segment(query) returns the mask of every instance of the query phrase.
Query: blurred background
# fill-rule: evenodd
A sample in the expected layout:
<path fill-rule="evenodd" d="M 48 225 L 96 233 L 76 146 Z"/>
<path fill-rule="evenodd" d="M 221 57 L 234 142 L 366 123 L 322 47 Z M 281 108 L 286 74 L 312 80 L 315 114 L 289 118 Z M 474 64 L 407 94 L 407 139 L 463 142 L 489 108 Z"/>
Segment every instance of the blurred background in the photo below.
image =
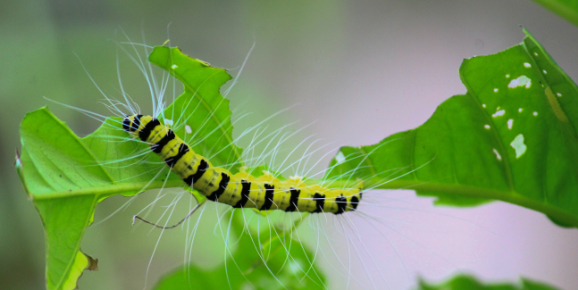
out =
<path fill-rule="evenodd" d="M 251 113 L 241 123 L 253 124 L 278 111 L 295 106 L 276 118 L 272 126 L 298 121 L 296 128 L 304 128 L 291 142 L 297 142 L 312 134 L 331 146 L 372 144 L 393 133 L 413 128 L 426 121 L 440 103 L 451 96 L 466 92 L 457 72 L 464 58 L 498 52 L 521 42 L 524 36 L 520 25 L 524 25 L 541 43 L 572 79 L 578 80 L 578 28 L 531 1 L 523 0 L 497 1 L 256 1 L 172 1 L 2 0 L 0 4 L 0 186 L 0 289 L 44 289 L 44 241 L 41 220 L 24 191 L 13 167 L 14 153 L 20 146 L 18 127 L 25 113 L 47 105 L 79 135 L 84 136 L 98 127 L 99 123 L 76 111 L 48 101 L 43 97 L 104 114 L 111 115 L 100 102 L 103 98 L 90 78 L 109 94 L 120 97 L 116 61 L 120 61 L 123 86 L 145 111 L 150 110 L 150 94 L 142 75 L 117 45 L 128 40 L 158 46 L 168 39 L 187 54 L 228 69 L 235 77 L 254 42 L 255 47 L 237 83 L 229 95 L 234 114 Z M 381 271 L 390 289 L 409 289 L 419 277 L 440 280 L 459 272 L 472 273 L 485 280 L 517 280 L 520 275 L 548 282 L 563 289 L 578 289 L 578 232 L 557 227 L 541 214 L 515 206 L 498 202 L 471 209 L 434 208 L 429 199 L 415 197 L 412 191 L 378 192 L 403 203 L 389 207 L 368 209 L 384 225 L 382 242 L 367 241 L 368 250 L 385 265 Z M 156 194 L 149 194 L 105 221 L 88 228 L 81 249 L 99 260 L 100 271 L 84 273 L 79 283 L 80 289 L 150 289 L 159 277 L 183 263 L 185 243 L 183 230 L 166 231 L 156 248 L 160 233 L 142 225 L 131 227 L 132 217 L 150 202 Z M 125 203 L 128 198 L 114 197 L 97 206 L 95 221 L 103 220 Z M 340 288 L 345 278 L 321 261 L 330 281 L 330 288 Z M 217 266 L 222 256 L 199 256 L 196 263 Z M 356 237 L 367 239 L 363 224 L 360 218 Z M 366 270 L 357 266 L 352 275 L 364 277 Z M 318 164 L 320 170 L 328 164 L 331 154 Z M 369 285 L 352 283 L 349 288 L 362 289 Z M 183 217 L 189 205 L 187 201 L 180 212 Z"/>

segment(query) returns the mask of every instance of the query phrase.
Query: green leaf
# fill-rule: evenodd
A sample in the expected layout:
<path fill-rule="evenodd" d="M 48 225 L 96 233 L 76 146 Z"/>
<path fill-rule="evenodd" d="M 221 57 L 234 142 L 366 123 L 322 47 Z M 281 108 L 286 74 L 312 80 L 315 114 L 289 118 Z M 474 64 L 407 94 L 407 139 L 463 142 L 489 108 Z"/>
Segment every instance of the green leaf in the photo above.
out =
<path fill-rule="evenodd" d="M 229 228 L 229 235 L 239 238 L 230 248 L 236 248 L 231 255 L 227 254 L 226 263 L 213 270 L 205 270 L 194 265 L 177 269 L 160 280 L 154 290 L 193 289 L 321 289 L 326 289 L 326 278 L 315 265 L 311 263 L 315 258 L 311 251 L 299 241 L 293 240 L 287 235 L 283 235 L 279 238 L 271 239 L 267 247 L 260 247 L 261 243 L 257 235 L 253 234 L 246 228 L 245 221 L 240 211 L 235 211 L 236 216 Z"/>
<path fill-rule="evenodd" d="M 578 0 L 532 0 L 538 3 L 572 23 L 578 26 Z"/>
<path fill-rule="evenodd" d="M 21 125 L 20 130 L 22 141 L 22 154 L 17 165 L 18 172 L 25 184 L 26 189 L 38 210 L 42 219 L 45 229 L 47 258 L 46 263 L 47 267 L 46 276 L 48 289 L 75 289 L 76 281 L 84 268 L 94 268 L 97 263 L 90 258 L 80 252 L 80 241 L 86 228 L 92 221 L 95 206 L 98 199 L 98 194 L 85 190 L 85 188 L 102 188 L 108 186 L 112 180 L 110 176 L 102 167 L 94 166 L 97 162 L 96 158 L 80 139 L 72 133 L 66 125 L 55 118 L 45 107 L 26 115 Z"/>
<path fill-rule="evenodd" d="M 133 195 L 148 189 L 167 187 L 183 187 L 182 183 L 146 145 L 132 140 L 123 130 L 119 118 L 110 118 L 92 134 L 84 138 L 78 137 L 45 107 L 26 115 L 21 125 L 22 154 L 17 161 L 17 170 L 27 192 L 37 208 L 45 227 L 47 255 L 46 265 L 47 289 L 73 289 L 83 269 L 96 269 L 96 261 L 80 252 L 80 243 L 86 229 L 92 221 L 96 204 L 108 196 L 120 194 Z M 204 62 L 186 57 L 176 48 L 159 47 L 154 50 L 150 56 L 152 62 L 166 69 L 176 66 L 181 69 L 168 70 L 185 84 L 185 91 L 163 114 L 166 120 L 176 114 L 189 117 L 185 124 L 193 130 L 196 140 L 212 142 L 208 144 L 201 142 L 192 147 L 199 153 L 211 157 L 215 165 L 243 164 L 240 158 L 242 150 L 232 143 L 230 112 L 227 100 L 220 95 L 219 89 L 230 77 L 225 70 L 210 67 Z M 187 127 L 174 128 L 180 136 L 187 138 Z"/>
<path fill-rule="evenodd" d="M 578 141 L 576 128 L 578 128 L 578 90 L 575 84 L 557 65 L 537 41 L 526 31 L 527 36 L 522 43 L 494 55 L 482 56 L 464 60 L 459 72 L 462 80 L 467 89 L 467 94 L 454 96 L 442 103 L 427 122 L 415 129 L 395 134 L 374 145 L 358 147 L 343 147 L 331 164 L 326 179 L 341 179 L 345 175 L 352 182 L 357 178 L 364 180 L 366 188 L 399 189 L 415 189 L 419 195 L 437 197 L 437 204 L 460 206 L 476 205 L 492 200 L 501 200 L 542 212 L 561 225 L 578 227 Z"/>
<path fill-rule="evenodd" d="M 479 281 L 474 277 L 469 275 L 458 275 L 447 281 L 437 284 L 430 284 L 420 279 L 419 287 L 415 290 L 553 290 L 558 289 L 551 286 L 538 282 L 529 280 L 521 277 L 519 285 L 508 283 L 483 283 Z"/>

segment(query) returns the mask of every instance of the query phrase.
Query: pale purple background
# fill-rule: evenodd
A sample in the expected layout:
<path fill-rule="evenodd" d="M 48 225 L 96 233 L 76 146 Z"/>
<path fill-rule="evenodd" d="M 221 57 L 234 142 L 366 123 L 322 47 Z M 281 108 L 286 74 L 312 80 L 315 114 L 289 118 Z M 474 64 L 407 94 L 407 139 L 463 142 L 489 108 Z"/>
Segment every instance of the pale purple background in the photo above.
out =
<path fill-rule="evenodd" d="M 86 76 L 75 52 L 97 82 L 115 93 L 115 45 L 107 40 L 124 41 L 120 27 L 135 41 L 142 42 L 141 32 L 146 35 L 148 44 L 157 45 L 169 37 L 188 54 L 225 68 L 238 68 L 254 41 L 256 46 L 238 83 L 231 93 L 232 104 L 240 112 L 254 112 L 246 120 L 254 122 L 292 105 L 299 104 L 282 115 L 276 125 L 299 120 L 297 128 L 312 123 L 298 138 L 313 134 L 334 146 L 372 144 L 393 133 L 416 127 L 428 119 L 438 105 L 450 96 L 466 92 L 457 72 L 463 58 L 497 52 L 521 42 L 524 36 L 519 25 L 524 25 L 544 46 L 571 78 L 578 79 L 578 28 L 530 1 L 325 1 L 278 4 L 262 1 L 196 3 L 102 2 L 76 1 L 13 1 L 0 2 L 0 117 L 3 191 L 0 206 L 0 289 L 42 289 L 44 272 L 42 228 L 36 212 L 26 197 L 11 166 L 14 148 L 19 148 L 18 125 L 25 112 L 50 104 L 53 111 L 82 135 L 94 130 L 98 124 L 73 111 L 47 102 L 41 96 L 107 114 L 106 110 L 94 101 L 102 98 Z M 387 201 L 388 208 L 365 208 L 383 222 L 387 239 L 381 238 L 357 216 L 356 221 L 363 239 L 379 264 L 390 289 L 408 289 L 418 275 L 440 281 L 460 271 L 471 273 L 485 280 L 516 281 L 520 275 L 551 283 L 564 289 L 578 289 L 578 231 L 558 228 L 541 214 L 500 202 L 469 209 L 434 208 L 429 199 L 415 198 L 413 192 L 378 192 L 372 197 L 395 197 L 399 201 Z M 87 232 L 82 249 L 100 259 L 101 271 L 85 274 L 80 281 L 81 289 L 142 289 L 146 269 L 158 235 L 144 226 L 130 228 L 130 217 L 145 206 L 146 202 L 134 206 Z M 163 274 L 182 263 L 183 243 L 182 232 L 165 233 L 148 277 L 148 289 Z M 129 73 L 122 79 L 145 110 L 149 105 L 144 85 Z M 97 221 L 117 209 L 127 199 L 115 198 L 102 204 L 97 211 Z M 330 274 L 331 288 L 344 288 L 345 277 L 338 273 Z M 364 270 L 357 265 L 354 273 L 363 281 Z M 352 282 L 350 288 L 365 288 Z M 382 204 L 387 200 L 374 198 Z"/>

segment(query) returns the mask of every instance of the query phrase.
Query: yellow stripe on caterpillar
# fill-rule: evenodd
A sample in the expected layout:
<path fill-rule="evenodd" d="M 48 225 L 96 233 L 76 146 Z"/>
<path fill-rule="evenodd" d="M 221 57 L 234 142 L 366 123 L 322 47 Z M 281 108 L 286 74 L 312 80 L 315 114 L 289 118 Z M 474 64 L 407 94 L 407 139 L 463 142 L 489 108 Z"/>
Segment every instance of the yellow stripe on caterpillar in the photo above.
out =
<path fill-rule="evenodd" d="M 308 185 L 299 177 L 292 177 L 286 180 L 282 181 L 266 170 L 263 175 L 256 177 L 242 170 L 234 175 L 226 169 L 213 166 L 208 159 L 194 152 L 191 147 L 157 119 L 150 116 L 133 115 L 126 117 L 123 121 L 123 129 L 131 134 L 133 138 L 137 138 L 149 144 L 152 151 L 161 157 L 174 173 L 188 185 L 202 194 L 210 200 L 231 205 L 235 208 L 254 208 L 258 210 L 282 210 L 288 212 L 294 211 L 316 213 L 324 212 L 338 214 L 348 211 L 355 211 L 362 197 L 363 181 L 358 181 L 355 187 L 350 189 L 330 189 L 317 185 Z"/>

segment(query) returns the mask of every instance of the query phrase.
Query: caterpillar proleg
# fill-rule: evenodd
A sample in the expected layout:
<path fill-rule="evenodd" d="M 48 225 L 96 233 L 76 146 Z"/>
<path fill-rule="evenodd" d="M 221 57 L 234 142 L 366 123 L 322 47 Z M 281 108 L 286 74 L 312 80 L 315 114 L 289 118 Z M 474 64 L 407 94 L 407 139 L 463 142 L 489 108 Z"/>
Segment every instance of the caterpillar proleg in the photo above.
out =
<path fill-rule="evenodd" d="M 137 115 L 127 116 L 123 121 L 123 129 L 142 141 L 150 144 L 151 150 L 162 158 L 171 169 L 177 175 L 190 187 L 198 191 L 210 200 L 227 204 L 235 208 L 254 208 L 265 211 L 278 209 L 288 212 L 332 213 L 339 214 L 356 209 L 362 197 L 363 182 L 359 181 L 356 187 L 352 189 L 328 189 L 318 185 L 306 185 L 300 177 L 294 177 L 282 182 L 272 174 L 267 172 L 256 178 L 246 172 L 232 173 L 226 169 L 213 166 L 207 158 L 195 153 L 191 147 L 180 138 L 169 128 L 162 124 L 158 119 L 149 116 Z"/>

